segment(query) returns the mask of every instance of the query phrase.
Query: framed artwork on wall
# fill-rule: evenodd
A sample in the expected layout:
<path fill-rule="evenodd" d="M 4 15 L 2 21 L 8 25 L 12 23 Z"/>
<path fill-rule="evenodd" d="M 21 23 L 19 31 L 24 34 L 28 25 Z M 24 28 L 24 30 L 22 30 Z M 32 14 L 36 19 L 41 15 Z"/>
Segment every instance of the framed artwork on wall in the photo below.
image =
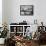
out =
<path fill-rule="evenodd" d="M 20 5 L 20 15 L 23 16 L 30 16 L 28 15 L 32 16 L 33 15 L 33 11 L 34 7 L 33 5 Z"/>

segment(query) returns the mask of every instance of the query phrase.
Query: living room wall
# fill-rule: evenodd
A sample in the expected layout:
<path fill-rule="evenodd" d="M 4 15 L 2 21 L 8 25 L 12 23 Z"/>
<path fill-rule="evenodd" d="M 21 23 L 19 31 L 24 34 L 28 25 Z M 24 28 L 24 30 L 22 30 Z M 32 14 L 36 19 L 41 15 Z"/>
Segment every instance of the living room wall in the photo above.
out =
<path fill-rule="evenodd" d="M 4 10 L 3 14 L 4 12 L 3 16 L 4 14 L 3 18 L 5 18 L 3 20 L 10 24 L 10 23 L 14 23 L 17 22 L 18 23 L 23 21 L 24 20 L 25 20 L 30 24 L 34 23 L 34 21 L 36 18 L 39 25 L 41 21 L 43 21 L 45 26 L 46 24 L 46 7 L 45 3 L 46 5 L 46 0 L 5 0 L 3 1 L 4 5 L 3 3 L 4 7 L 3 5 L 4 9 L 3 12 Z M 20 5 L 34 5 L 34 12 L 33 16 L 20 16 Z"/>
<path fill-rule="evenodd" d="M 0 0 L 0 27 L 2 27 L 2 0 Z"/>

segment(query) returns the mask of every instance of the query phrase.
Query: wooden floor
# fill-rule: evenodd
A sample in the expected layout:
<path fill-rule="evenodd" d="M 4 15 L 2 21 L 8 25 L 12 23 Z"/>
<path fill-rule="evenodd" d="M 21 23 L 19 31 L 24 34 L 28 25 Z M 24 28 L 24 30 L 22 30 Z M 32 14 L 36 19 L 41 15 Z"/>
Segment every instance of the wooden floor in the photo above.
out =
<path fill-rule="evenodd" d="M 46 46 L 46 45 L 39 45 L 42 46 Z"/>
<path fill-rule="evenodd" d="M 1 44 L 0 46 L 4 46 L 4 44 Z"/>
<path fill-rule="evenodd" d="M 34 42 L 32 46 L 40 46 L 37 44 L 35 43 L 34 45 Z M 41 46 L 46 46 L 46 45 L 39 45 Z M 4 46 L 5 45 L 0 45 L 0 46 Z"/>

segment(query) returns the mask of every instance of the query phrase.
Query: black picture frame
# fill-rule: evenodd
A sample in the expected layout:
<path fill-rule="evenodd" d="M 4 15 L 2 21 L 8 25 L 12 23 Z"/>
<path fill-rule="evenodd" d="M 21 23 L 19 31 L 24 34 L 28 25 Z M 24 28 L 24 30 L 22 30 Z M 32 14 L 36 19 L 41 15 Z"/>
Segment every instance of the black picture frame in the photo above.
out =
<path fill-rule="evenodd" d="M 33 14 L 34 6 L 32 5 L 20 5 L 20 15 L 23 16 L 30 16 L 28 15 L 32 16 L 34 13 Z"/>

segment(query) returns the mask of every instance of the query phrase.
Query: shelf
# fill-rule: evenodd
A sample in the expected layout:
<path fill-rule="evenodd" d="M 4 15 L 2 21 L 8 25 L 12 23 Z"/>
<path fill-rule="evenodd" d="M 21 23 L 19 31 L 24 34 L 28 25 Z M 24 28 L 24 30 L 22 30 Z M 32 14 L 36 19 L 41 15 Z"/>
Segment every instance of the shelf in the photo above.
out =
<path fill-rule="evenodd" d="M 18 33 L 24 33 L 22 32 L 15 32 Z"/>
<path fill-rule="evenodd" d="M 30 25 L 8 25 L 11 26 L 32 26 Z"/>
<path fill-rule="evenodd" d="M 12 28 L 10 28 L 10 33 L 14 33 L 12 34 L 17 33 L 18 35 L 21 34 L 24 36 L 25 36 L 26 32 L 26 30 L 25 32 L 26 28 L 32 26 L 30 25 L 10 25 L 8 26 Z M 16 30 L 16 32 L 13 31 Z M 20 30 L 22 31 L 19 31 Z M 12 31 L 14 32 L 11 32 Z"/>
<path fill-rule="evenodd" d="M 12 33 L 16 33 L 14 32 L 9 32 Z"/>
<path fill-rule="evenodd" d="M 18 33 L 24 33 L 22 32 L 15 32 Z M 14 32 L 9 32 L 12 33 L 16 33 Z"/>

